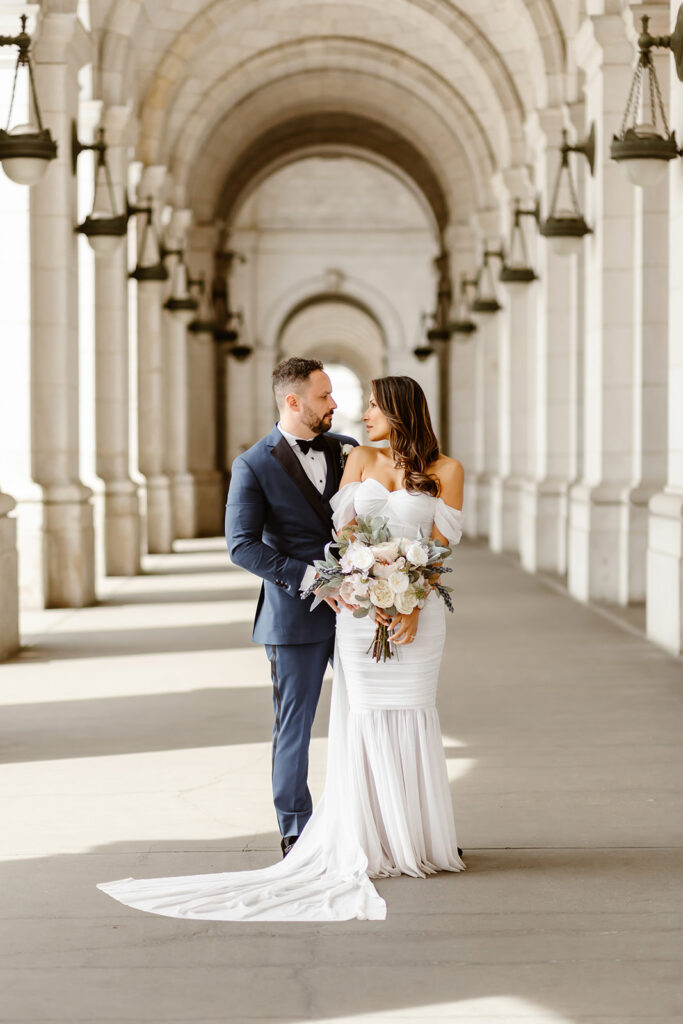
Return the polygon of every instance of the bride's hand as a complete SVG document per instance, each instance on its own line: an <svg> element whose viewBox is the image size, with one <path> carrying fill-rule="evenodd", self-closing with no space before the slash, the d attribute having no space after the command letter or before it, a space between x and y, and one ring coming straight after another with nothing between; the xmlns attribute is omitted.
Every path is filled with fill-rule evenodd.
<svg viewBox="0 0 683 1024"><path fill-rule="evenodd" d="M419 614L420 610L416 607L410 615L398 614L389 621L388 626L391 640L394 644L399 645L408 644L413 642L417 633Z"/></svg>

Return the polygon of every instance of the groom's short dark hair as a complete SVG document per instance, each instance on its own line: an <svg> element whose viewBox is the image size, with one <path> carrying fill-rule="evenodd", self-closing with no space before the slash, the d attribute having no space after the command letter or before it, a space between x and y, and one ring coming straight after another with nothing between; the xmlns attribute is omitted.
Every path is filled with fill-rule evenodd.
<svg viewBox="0 0 683 1024"><path fill-rule="evenodd" d="M278 407L282 404L286 395L291 392L300 390L301 385L305 383L314 371L323 370L323 364L320 360L291 357L282 361L275 367L272 377L273 389Z"/></svg>

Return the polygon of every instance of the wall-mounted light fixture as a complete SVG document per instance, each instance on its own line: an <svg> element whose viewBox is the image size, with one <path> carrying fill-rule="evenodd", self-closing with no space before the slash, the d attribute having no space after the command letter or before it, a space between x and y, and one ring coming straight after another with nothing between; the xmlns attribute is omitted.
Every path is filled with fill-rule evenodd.
<svg viewBox="0 0 683 1024"><path fill-rule="evenodd" d="M476 275L475 295L470 307L472 313L485 314L494 314L501 310L502 306L498 300L491 263L492 258L497 258L504 262L504 255L502 249L494 250L485 247L482 264Z"/></svg>
<svg viewBox="0 0 683 1024"><path fill-rule="evenodd" d="M210 306L208 291L203 271L198 278L188 278L188 288L198 301L198 309L197 316L188 324L188 331L198 334L204 333L213 335L217 326L216 321Z"/></svg>
<svg viewBox="0 0 683 1024"><path fill-rule="evenodd" d="M242 362L249 358L253 351L252 347L246 344L237 344L227 348L228 355L240 362Z"/></svg>
<svg viewBox="0 0 683 1024"><path fill-rule="evenodd" d="M674 55L678 77L683 81L683 5L679 10L675 31L669 36L653 37L648 31L649 17L644 14L641 19L641 33L638 39L639 55L619 134L613 136L610 151L611 158L619 163L632 183L641 187L656 185L666 176L668 162L681 154L674 132L670 132L659 84L651 54L652 47L671 49Z"/></svg>
<svg viewBox="0 0 683 1024"><path fill-rule="evenodd" d="M136 267L130 272L129 277L139 282L166 281L169 276L168 271L164 263L162 245L154 223L154 216L152 202L149 198L147 204L140 206L127 204L127 217L136 214L144 214L145 218L138 248L138 255Z"/></svg>
<svg viewBox="0 0 683 1024"><path fill-rule="evenodd" d="M43 176L50 161L57 157L57 146L48 129L43 127L30 54L31 37L26 33L27 15L21 15L21 32L16 36L0 36L0 46L17 46L18 53L7 120L7 130L0 129L0 160L8 177L16 183L30 185L37 183ZM29 79L32 113L29 123L16 125L10 128L19 70L25 68Z"/></svg>
<svg viewBox="0 0 683 1024"><path fill-rule="evenodd" d="M87 238L96 255L106 255L116 250L127 232L129 212L117 213L117 205L107 158L107 148L104 128L98 129L96 140L93 144L82 144L78 138L76 122L72 120L72 142L71 146L72 172L76 174L78 157L82 151L94 151L97 155L95 169L95 179L92 211L75 230Z"/></svg>
<svg viewBox="0 0 683 1024"><path fill-rule="evenodd" d="M171 293L163 307L169 312L175 315L180 319L186 319L188 326L199 307L199 301L191 294L189 286L189 277L184 255L184 248L169 249L162 246L161 253L162 261L171 255L176 257L172 272Z"/></svg>
<svg viewBox="0 0 683 1024"><path fill-rule="evenodd" d="M422 312L420 318L417 334L417 343L413 351L413 355L421 362L426 361L431 355L435 354L435 350L429 340L430 331L434 329L436 318L436 313L430 313Z"/></svg>
<svg viewBox="0 0 683 1024"><path fill-rule="evenodd" d="M569 161L569 153L581 153L586 157L592 176L595 168L595 125L592 124L587 138L579 145L569 145L566 129L562 131L561 159L554 188L550 211L547 218L540 224L540 233L548 238L553 251L559 255L567 255L580 251L583 237L593 232L584 219L579 203Z"/></svg>
<svg viewBox="0 0 683 1024"><path fill-rule="evenodd" d="M469 279L466 274L461 274L459 282L459 287L456 296L456 301L453 320L450 324L451 334L460 335L463 339L477 331L477 323L469 316L469 307L467 297L468 288L472 287L476 287L476 278Z"/></svg>
<svg viewBox="0 0 683 1024"><path fill-rule="evenodd" d="M538 199L532 209L522 209L520 200L516 199L514 208L513 219L507 255L504 260L499 276L499 280L508 285L525 285L539 278L530 263L525 235L522 224L522 217L533 217L537 225L540 223L540 204Z"/></svg>

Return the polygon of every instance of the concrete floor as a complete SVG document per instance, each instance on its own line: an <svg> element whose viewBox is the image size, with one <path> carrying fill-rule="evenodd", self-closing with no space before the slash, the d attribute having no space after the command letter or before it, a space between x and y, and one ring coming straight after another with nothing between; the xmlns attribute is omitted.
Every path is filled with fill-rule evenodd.
<svg viewBox="0 0 683 1024"><path fill-rule="evenodd" d="M479 546L462 545L456 563L457 594L441 681L440 709L460 842L465 847L468 872L421 881L403 878L378 883L389 905L387 922L310 925L208 924L154 917L124 908L94 889L97 881L123 877L206 872L269 864L279 845L269 793L271 698L266 656L249 641L256 582L228 564L221 541L184 542L175 556L149 558L146 576L109 582L99 608L29 615L25 651L0 669L1 1021L80 1022L390 1021L567 1024L683 1021L683 742L683 675L681 663ZM327 691L312 741L312 788L319 793L324 771Z"/></svg>

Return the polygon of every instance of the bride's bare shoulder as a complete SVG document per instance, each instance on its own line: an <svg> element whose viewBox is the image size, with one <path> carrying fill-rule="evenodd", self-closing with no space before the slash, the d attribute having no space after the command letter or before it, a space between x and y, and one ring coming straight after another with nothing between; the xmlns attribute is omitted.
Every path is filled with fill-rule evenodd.
<svg viewBox="0 0 683 1024"><path fill-rule="evenodd" d="M460 509L462 505L464 479L464 467L460 461L441 454L433 467L433 474L437 477L439 484L439 495L447 504Z"/></svg>
<svg viewBox="0 0 683 1024"><path fill-rule="evenodd" d="M440 455L433 465L433 472L440 478L449 478L453 477L464 476L464 468L462 464L459 460L444 455Z"/></svg>

